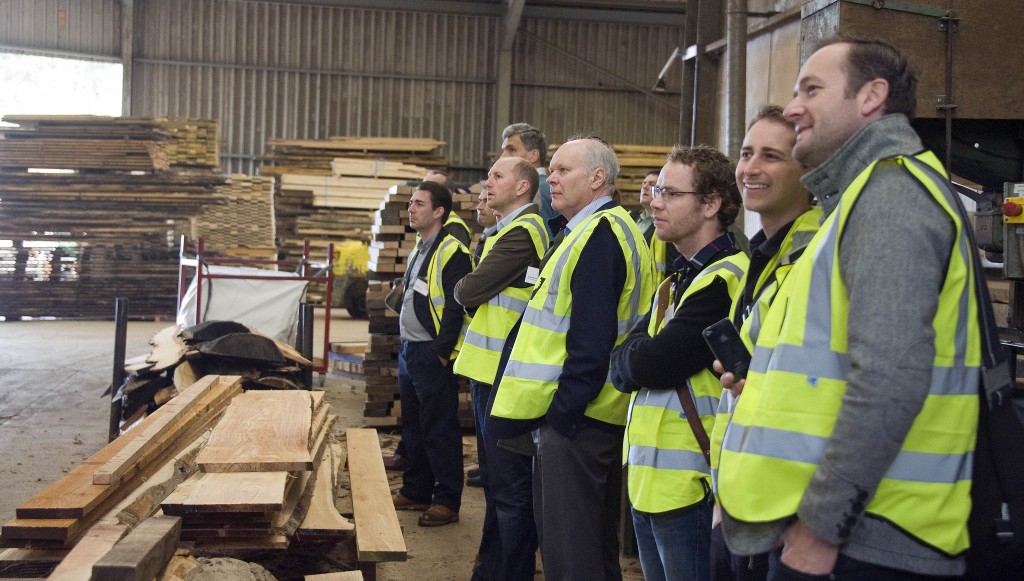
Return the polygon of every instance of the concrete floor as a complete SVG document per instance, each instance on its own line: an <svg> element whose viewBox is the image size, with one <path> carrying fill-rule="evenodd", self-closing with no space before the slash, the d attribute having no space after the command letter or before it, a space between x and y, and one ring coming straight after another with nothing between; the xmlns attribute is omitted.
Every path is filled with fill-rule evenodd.
<svg viewBox="0 0 1024 581"><path fill-rule="evenodd" d="M109 396L101 396L111 380L114 334L114 322L48 321L0 322L0 520L0 524L14 517L16 507L101 448L106 442L109 418ZM398 512L410 556L406 562L386 563L377 568L380 580L469 580L480 534L485 503L481 488L465 488L460 523L434 529L417 527L418 512ZM366 393L358 384L327 373L324 387L333 412L339 416L334 433L343 434L346 427L362 427L366 424L361 412ZM130 357L150 352L149 338L171 322L129 322L126 354ZM366 321L351 320L345 312L332 315L331 341L365 341L369 335ZM636 559L622 559L625 579L643 579ZM463 439L467 466L476 462L475 438L468 432ZM314 354L320 356L323 328L322 312L317 313ZM392 450L399 438L382 436L384 450ZM401 485L400 473L389 473L392 490ZM343 496L338 500L342 511L349 499Z"/></svg>

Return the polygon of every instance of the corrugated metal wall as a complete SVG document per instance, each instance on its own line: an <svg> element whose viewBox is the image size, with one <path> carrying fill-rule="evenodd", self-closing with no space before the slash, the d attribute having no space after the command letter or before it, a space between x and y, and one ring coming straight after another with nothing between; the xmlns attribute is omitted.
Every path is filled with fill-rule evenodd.
<svg viewBox="0 0 1024 581"><path fill-rule="evenodd" d="M445 154L455 167L481 164L481 152L494 147L489 128L494 98L493 76L497 19L491 18L227 0L148 0L136 6L140 17L136 47L135 114L212 117L219 120L229 170L252 172L255 158L263 154L267 138L322 139L334 135L433 137L449 142Z"/></svg>
<svg viewBox="0 0 1024 581"><path fill-rule="evenodd" d="M671 94L654 96L645 94L655 83L657 76L673 48L681 44L683 36L680 27L627 25L546 20L528 20L523 23L515 44L512 102L512 119L527 121L544 131L550 143L556 143L577 132L594 133L613 143L670 145L676 143L679 131L679 97ZM677 64L672 76L677 79L679 69Z"/></svg>
<svg viewBox="0 0 1024 581"><path fill-rule="evenodd" d="M449 143L444 153L453 167L479 172L487 165L486 152L498 150L500 136L494 134L498 45L502 24L499 17L363 9L244 0L135 0L135 58L132 102L134 115L211 117L220 121L224 170L253 173L271 138L321 139L334 135L433 137ZM678 133L678 95L645 95L671 50L681 42L680 27L527 19L522 21L513 52L512 118L536 124L556 143L576 131L592 132L618 143L672 144ZM120 13L118 0L0 0L0 45L54 54L78 54L116 59L119 54Z"/></svg>
<svg viewBox="0 0 1024 581"><path fill-rule="evenodd" d="M76 56L81 58L120 59L120 10L118 0L0 0L0 50L21 50L52 55Z"/></svg>

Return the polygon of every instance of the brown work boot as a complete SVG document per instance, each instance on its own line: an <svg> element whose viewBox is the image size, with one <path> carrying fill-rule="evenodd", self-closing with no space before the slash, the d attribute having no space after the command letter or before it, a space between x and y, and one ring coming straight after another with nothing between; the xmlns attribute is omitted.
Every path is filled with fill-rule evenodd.
<svg viewBox="0 0 1024 581"><path fill-rule="evenodd" d="M447 507L438 504L434 504L421 514L418 520L418 525L425 527L433 527L442 526L451 523L455 523L459 521L459 513L454 511Z"/></svg>
<svg viewBox="0 0 1024 581"><path fill-rule="evenodd" d="M384 455L383 460L384 466L386 470L399 471L405 471L410 465L409 460L399 455Z"/></svg>
<svg viewBox="0 0 1024 581"><path fill-rule="evenodd" d="M400 492L395 492L392 497L393 503L396 510L423 510L427 508L429 504L423 503L419 503L402 495Z"/></svg>

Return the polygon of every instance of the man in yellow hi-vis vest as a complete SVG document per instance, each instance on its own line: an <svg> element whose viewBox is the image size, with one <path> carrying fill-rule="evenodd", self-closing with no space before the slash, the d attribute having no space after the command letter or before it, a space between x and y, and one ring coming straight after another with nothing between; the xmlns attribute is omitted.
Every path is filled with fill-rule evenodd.
<svg viewBox="0 0 1024 581"><path fill-rule="evenodd" d="M916 102L916 78L899 50L883 41L844 39L824 43L803 63L786 116L797 127L793 158L813 169L800 180L822 205L826 219L784 281L760 328L747 378L723 442L718 474L718 490L725 540L736 554L771 552L768 578L921 579L961 575L964 570L972 461L977 427L981 349L978 314L975 277L968 227L957 208L958 201L936 156L926 151L910 124Z"/></svg>
<svg viewBox="0 0 1024 581"><path fill-rule="evenodd" d="M679 250L670 275L659 288L652 310L612 353L611 377L616 388L631 395L625 436L624 459L628 471L627 486L642 568L646 580L708 581L710 572L709 557L712 509L710 470L700 443L712 429L722 388L710 367L714 358L703 338L702 330L729 315L732 295L737 292L748 261L728 231L743 206L729 158L712 147L674 147L653 189L652 207L656 237Z"/></svg>
<svg viewBox="0 0 1024 581"><path fill-rule="evenodd" d="M399 382L403 415L402 432L405 453L411 465L403 472L403 486L393 497L395 508L404 510L425 509L418 521L419 526L439 526L458 521L463 485L461 430L458 420L458 387L452 368L462 342L465 319L464 309L454 300L454 287L471 269L471 257L468 249L442 226L451 210L452 198L446 186L426 180L419 184L409 203L409 224L419 235L419 241L408 262L399 320L402 343L399 358Z"/></svg>
<svg viewBox="0 0 1024 581"><path fill-rule="evenodd" d="M568 139L551 158L549 178L553 206L567 221L544 259L527 308L510 335L516 337L510 350L506 347L493 394L494 400L487 425L488 435L505 441L533 430L536 443L533 496L544 571L548 579L619 580L617 531L621 490L621 446L628 396L617 392L608 380L610 351L649 309L653 290L653 268L649 250L634 222L611 198L619 165L612 147L598 138L582 136Z"/></svg>
<svg viewBox="0 0 1024 581"><path fill-rule="evenodd" d="M514 157L499 158L490 169L485 186L488 192L487 205L502 216L494 233L487 237L480 261L475 269L455 286L455 298L468 309L476 309L454 369L456 373L470 379L476 423L480 474L485 494L486 508L480 547L473 579L533 580L537 540L530 497L530 458L497 448L495 440L486 436L486 406L505 342L511 329L524 310L539 271L539 264L550 242L548 226L532 202L538 187L539 177L533 166L526 160ZM525 484L525 493L518 493Z"/></svg>

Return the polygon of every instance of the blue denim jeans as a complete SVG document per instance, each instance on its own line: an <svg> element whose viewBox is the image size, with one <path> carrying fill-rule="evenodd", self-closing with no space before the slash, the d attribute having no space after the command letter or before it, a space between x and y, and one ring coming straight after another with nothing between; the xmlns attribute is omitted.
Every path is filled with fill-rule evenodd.
<svg viewBox="0 0 1024 581"><path fill-rule="evenodd" d="M710 503L705 499L692 506L662 513L646 513L631 509L642 569L646 581L708 581L710 577L710 544L712 509Z"/></svg>

